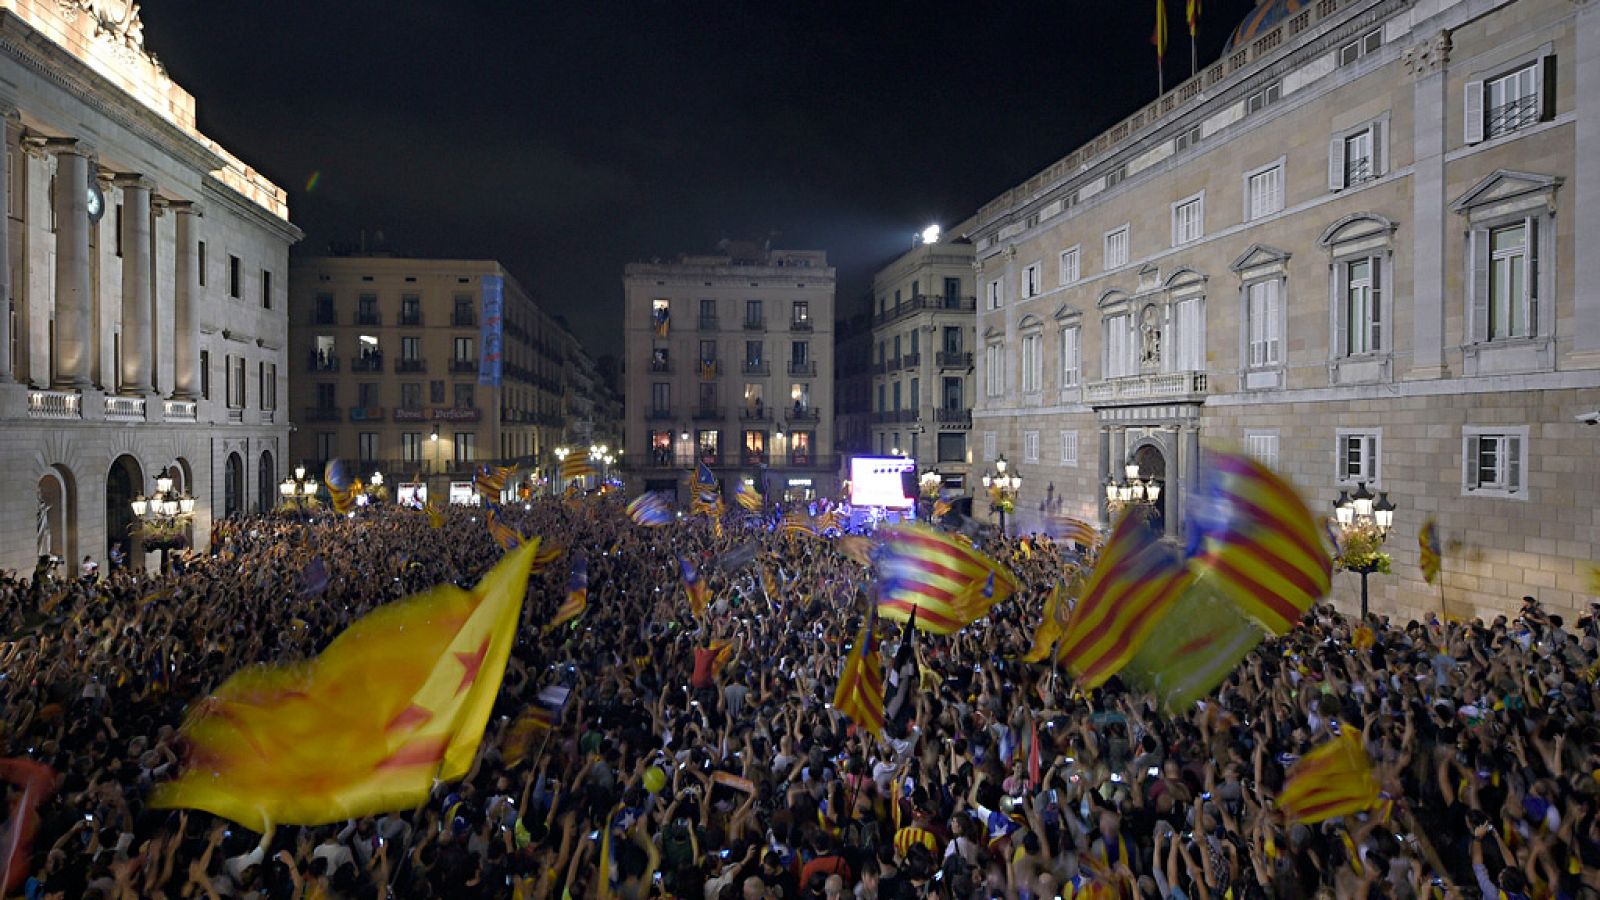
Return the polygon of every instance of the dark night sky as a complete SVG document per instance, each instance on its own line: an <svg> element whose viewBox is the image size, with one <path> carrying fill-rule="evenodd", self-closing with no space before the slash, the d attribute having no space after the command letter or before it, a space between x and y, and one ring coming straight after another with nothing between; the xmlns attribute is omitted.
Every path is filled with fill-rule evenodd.
<svg viewBox="0 0 1600 900"><path fill-rule="evenodd" d="M840 306L858 304L874 270L909 246L911 235L932 220L950 225L1154 97L1153 0L1063 0L1038 4L818 2L385 2L163 0L145 4L146 44L197 100L200 128L290 191L291 218L308 233L302 254L382 229L391 248L420 255L499 258L551 310L566 317L593 353L620 352L621 269L629 261L709 250L718 238L775 235L777 246L826 249L840 270ZM1211 61L1253 0L1208 0L1201 26L1200 65ZM1183 0L1166 0L1172 37L1167 60L1169 85L1187 75L1189 51Z"/></svg>

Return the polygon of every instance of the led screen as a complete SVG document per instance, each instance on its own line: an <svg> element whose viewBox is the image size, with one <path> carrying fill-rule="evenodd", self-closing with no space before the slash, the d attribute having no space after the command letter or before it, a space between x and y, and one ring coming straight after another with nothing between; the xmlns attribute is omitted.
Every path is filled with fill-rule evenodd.
<svg viewBox="0 0 1600 900"><path fill-rule="evenodd" d="M915 460L897 457L856 457L851 460L851 504L857 506L878 506L896 508L912 507L915 502L915 496L907 496L902 480L902 473L915 472Z"/></svg>

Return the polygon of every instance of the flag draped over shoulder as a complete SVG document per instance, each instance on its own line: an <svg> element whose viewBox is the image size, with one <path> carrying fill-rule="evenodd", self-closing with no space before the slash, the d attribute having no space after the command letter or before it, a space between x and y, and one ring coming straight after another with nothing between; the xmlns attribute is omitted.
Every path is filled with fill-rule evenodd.
<svg viewBox="0 0 1600 900"><path fill-rule="evenodd" d="M1310 606L1329 592L1333 562L1308 508L1288 482L1255 460L1238 454L1217 453L1212 458L1194 499L1191 526L1198 545L1193 564L1210 572L1216 586L1271 635L1283 635L1298 622Z"/></svg>
<svg viewBox="0 0 1600 900"><path fill-rule="evenodd" d="M566 482L597 474L596 470L590 460L589 451L585 449L574 449L561 462L559 475L562 481Z"/></svg>
<svg viewBox="0 0 1600 900"><path fill-rule="evenodd" d="M1279 808L1292 820L1307 824L1316 824L1330 818L1350 815L1378 806L1380 787L1358 733L1353 728L1345 728L1337 737L1314 748L1292 766L1286 775L1285 785L1278 799Z"/></svg>
<svg viewBox="0 0 1600 900"><path fill-rule="evenodd" d="M629 516L635 523L648 527L659 527L671 523L673 515L665 495L659 492L648 492L639 496L629 503L626 509Z"/></svg>
<svg viewBox="0 0 1600 900"><path fill-rule="evenodd" d="M685 590L693 614L700 617L705 611L709 602L709 588L693 564L686 558L681 556L678 558Z"/></svg>
<svg viewBox="0 0 1600 900"><path fill-rule="evenodd" d="M1018 586L1014 575L992 559L946 533L921 525L908 525L887 529L878 564L880 587L878 613L884 620L907 622L916 609L915 626L930 633L948 635L986 614L989 608L1014 594Z"/></svg>
<svg viewBox="0 0 1600 900"><path fill-rule="evenodd" d="M1441 547L1436 520L1430 516L1422 525L1418 534L1420 549L1420 567L1426 583L1433 584L1439 575L1442 565Z"/></svg>
<svg viewBox="0 0 1600 900"><path fill-rule="evenodd" d="M877 612L873 611L867 618L857 636L843 667L833 700L834 708L851 719L858 727L875 736L881 737L885 718L884 705L884 686L881 660L876 632Z"/></svg>
<svg viewBox="0 0 1600 900"><path fill-rule="evenodd" d="M1091 689L1105 682L1135 655L1150 633L1187 586L1190 576L1182 558L1158 543L1158 536L1142 515L1131 511L1118 522L1098 561L1083 595L1072 611L1058 645L1057 658L1077 677L1080 688Z"/></svg>
<svg viewBox="0 0 1600 900"><path fill-rule="evenodd" d="M498 691L515 634L537 541L533 539L505 557L469 592L448 584L373 611L349 626L317 658L301 664L259 667L239 671L193 709L182 731L191 748L183 775L156 788L151 807L202 809L266 834L277 824L319 825L424 804L436 779L459 779L470 769Z"/></svg>
<svg viewBox="0 0 1600 900"><path fill-rule="evenodd" d="M1143 645L1122 670L1122 678L1139 690L1152 693L1168 712L1175 712L1211 693L1251 650L1260 644L1265 635L1257 626L1240 615L1236 607L1202 576L1191 585L1152 630Z"/></svg>
<svg viewBox="0 0 1600 900"><path fill-rule="evenodd" d="M587 557L579 553L574 559L566 590L565 600L544 629L546 633L582 615L587 606L588 582Z"/></svg>

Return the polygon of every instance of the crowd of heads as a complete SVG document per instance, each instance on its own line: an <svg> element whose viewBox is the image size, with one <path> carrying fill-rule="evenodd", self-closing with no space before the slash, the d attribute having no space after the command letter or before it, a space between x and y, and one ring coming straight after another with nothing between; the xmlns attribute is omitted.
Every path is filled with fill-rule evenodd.
<svg viewBox="0 0 1600 900"><path fill-rule="evenodd" d="M1087 694L1051 665L1022 663L1050 589L1074 573L1075 556L1045 542L990 536L981 546L1015 573L1022 590L952 637L906 636L899 626L881 625L888 725L877 738L831 707L841 665L876 596L872 571L839 552L836 541L729 523L719 537L703 518L643 529L605 498L507 507L506 522L569 551L532 579L498 700L473 771L413 809L322 827L281 826L264 836L204 813L148 808L149 790L185 764L184 712L242 666L309 658L365 611L444 582L470 585L502 555L477 509L453 509L439 530L420 512L384 505L350 518L229 520L215 526L208 553L181 553L167 574L121 566L85 575L46 568L0 580L0 708L6 755L49 764L59 782L41 808L27 891L35 897L684 898L695 900L968 900L1049 900L1076 897L1575 897L1600 894L1600 723L1595 713L1596 620L1562 621L1530 600L1493 621L1366 622L1318 606L1287 636L1262 643L1206 701L1172 712L1113 681ZM1288 820L1275 804L1289 768L1313 747L1350 728L1358 732L1382 782L1382 804L1366 813L1308 825ZM552 685L571 690L554 728L527 748L508 749L512 722ZM546 634L575 551L588 555L589 605L581 617ZM712 589L705 615L692 615L681 584L678 557L694 561ZM326 590L306 591L304 573L318 559L329 576ZM718 671L708 647L731 639L736 655Z"/></svg>

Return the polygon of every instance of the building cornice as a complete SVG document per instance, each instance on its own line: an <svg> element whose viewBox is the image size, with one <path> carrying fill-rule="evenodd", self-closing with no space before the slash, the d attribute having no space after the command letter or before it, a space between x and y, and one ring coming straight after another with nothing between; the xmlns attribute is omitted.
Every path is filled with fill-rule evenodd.
<svg viewBox="0 0 1600 900"><path fill-rule="evenodd" d="M212 174L207 173L201 185L208 203L215 203L228 208L243 218L264 228L292 246L304 238L304 232L288 220L278 216L245 197Z"/></svg>

